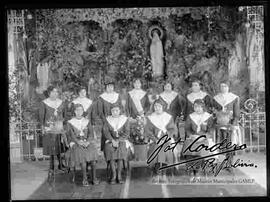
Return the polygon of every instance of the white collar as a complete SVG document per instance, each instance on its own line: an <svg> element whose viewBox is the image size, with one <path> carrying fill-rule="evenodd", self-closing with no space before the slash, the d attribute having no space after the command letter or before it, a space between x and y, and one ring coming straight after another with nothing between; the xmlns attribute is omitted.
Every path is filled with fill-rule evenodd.
<svg viewBox="0 0 270 202"><path fill-rule="evenodd" d="M149 120L151 121L154 126L155 126L163 132L165 133L167 131L166 127L170 120L172 116L166 112L163 112L163 113L159 115L155 113L152 113L152 114L148 116Z"/></svg>
<svg viewBox="0 0 270 202"><path fill-rule="evenodd" d="M202 114L198 114L194 112L190 114L190 118L194 121L195 124L199 126L200 125L204 122L210 117L211 117L211 114L207 112L205 112Z"/></svg>
<svg viewBox="0 0 270 202"><path fill-rule="evenodd" d="M82 105L84 109L84 111L88 111L87 110L92 103L92 100L89 99L85 97L81 98L79 97L74 100L73 101L74 104L78 104L78 103Z"/></svg>
<svg viewBox="0 0 270 202"><path fill-rule="evenodd" d="M127 117L124 115L120 115L120 116L116 118L111 116L108 116L106 119L111 126L114 130L114 131L118 131L126 122L127 121Z"/></svg>
<svg viewBox="0 0 270 202"><path fill-rule="evenodd" d="M99 96L104 99L106 101L112 104L116 103L117 100L119 96L119 94L115 92L110 93L105 92Z"/></svg>
<svg viewBox="0 0 270 202"><path fill-rule="evenodd" d="M177 98L178 93L174 91L172 91L169 93L168 93L164 91L164 93L163 91L160 95L164 101L168 104L167 108L169 108L171 103L175 98L176 96Z"/></svg>
<svg viewBox="0 0 270 202"><path fill-rule="evenodd" d="M238 98L238 96L230 92L229 92L225 94L220 93L215 96L214 97L214 98L223 108L237 98Z"/></svg>
<svg viewBox="0 0 270 202"><path fill-rule="evenodd" d="M84 118L78 119L75 117L68 121L70 124L81 132L86 128L89 122L89 120L83 117Z"/></svg>
<svg viewBox="0 0 270 202"><path fill-rule="evenodd" d="M211 114L207 113L209 112L205 112L202 114L198 114L194 112L190 114L190 117L197 126L197 134L201 129L201 127L202 123L203 123L211 117Z"/></svg>
<svg viewBox="0 0 270 202"><path fill-rule="evenodd" d="M187 95L187 99L192 103L195 103L193 102L197 99L204 99L204 97L208 94L206 92L200 91L197 93L195 93L193 92Z"/></svg>
<svg viewBox="0 0 270 202"><path fill-rule="evenodd" d="M42 101L44 102L44 103L55 110L57 110L58 107L62 104L62 100L57 98L55 101L53 101L48 98Z"/></svg>
<svg viewBox="0 0 270 202"><path fill-rule="evenodd" d="M130 96L132 97L130 98L135 98L135 97L140 100L145 96L146 92L144 90L140 89L131 89L133 90L129 91Z"/></svg>

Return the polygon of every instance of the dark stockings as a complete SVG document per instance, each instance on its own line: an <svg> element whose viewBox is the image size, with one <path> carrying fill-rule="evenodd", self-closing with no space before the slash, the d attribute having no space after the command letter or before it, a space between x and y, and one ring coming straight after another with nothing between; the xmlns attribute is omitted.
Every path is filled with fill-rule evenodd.
<svg viewBox="0 0 270 202"><path fill-rule="evenodd" d="M54 155L51 155L50 158L50 170L54 170ZM60 166L62 162L61 160L60 155L60 154L55 155L57 156L58 162Z"/></svg>

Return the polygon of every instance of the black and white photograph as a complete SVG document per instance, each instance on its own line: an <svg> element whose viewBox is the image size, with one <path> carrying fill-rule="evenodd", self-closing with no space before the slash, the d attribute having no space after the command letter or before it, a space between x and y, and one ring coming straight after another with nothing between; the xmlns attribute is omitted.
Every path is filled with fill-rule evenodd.
<svg viewBox="0 0 270 202"><path fill-rule="evenodd" d="M214 5L204 6L121 7L116 5L112 7L60 7L50 8L44 7L6 8L7 52L9 119L9 158L10 200L128 199L218 197L267 197L266 97L265 92L265 57L265 19L267 7L263 4L243 5L237 6Z"/></svg>

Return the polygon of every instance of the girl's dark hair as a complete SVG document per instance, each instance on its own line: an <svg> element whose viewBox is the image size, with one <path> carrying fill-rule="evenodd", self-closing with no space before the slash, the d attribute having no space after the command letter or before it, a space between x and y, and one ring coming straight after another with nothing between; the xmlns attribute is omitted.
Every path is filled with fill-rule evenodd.
<svg viewBox="0 0 270 202"><path fill-rule="evenodd" d="M174 84L172 82L166 81L163 86L163 91L165 87L165 85L170 84L173 90L174 88Z"/></svg>
<svg viewBox="0 0 270 202"><path fill-rule="evenodd" d="M49 97L52 90L53 92L53 89L57 89L57 87L53 85L50 85L47 89L47 94Z"/></svg>
<svg viewBox="0 0 270 202"><path fill-rule="evenodd" d="M110 110L112 110L114 108L118 107L120 110L120 114L124 113L123 112L123 108L121 104L119 103L115 103L110 105Z"/></svg>
<svg viewBox="0 0 270 202"><path fill-rule="evenodd" d="M83 91L83 89L86 90L87 93L87 87L85 86L80 86L77 90L78 95L82 89Z"/></svg>
<svg viewBox="0 0 270 202"><path fill-rule="evenodd" d="M203 99L196 99L193 104L193 106L196 104L202 106L203 110L206 111L206 108L205 103Z"/></svg>
<svg viewBox="0 0 270 202"><path fill-rule="evenodd" d="M231 82L229 80L225 79L221 81L220 83L221 84L219 85L224 84L228 85L229 88L231 84Z"/></svg>
<svg viewBox="0 0 270 202"><path fill-rule="evenodd" d="M166 105L166 103L162 100L159 98L155 100L153 104L153 106L158 103L159 104L161 104L163 108L163 111L165 109Z"/></svg>
<svg viewBox="0 0 270 202"><path fill-rule="evenodd" d="M134 78L132 82L135 83L138 79L142 84L142 79L140 78Z"/></svg>
<svg viewBox="0 0 270 202"><path fill-rule="evenodd" d="M203 85L200 79L196 78L192 79L190 82L190 86L192 86L192 83L196 82L197 83L202 87Z"/></svg>
<svg viewBox="0 0 270 202"><path fill-rule="evenodd" d="M83 105L79 103L78 103L74 105L74 112L77 108L82 107L84 109Z"/></svg>

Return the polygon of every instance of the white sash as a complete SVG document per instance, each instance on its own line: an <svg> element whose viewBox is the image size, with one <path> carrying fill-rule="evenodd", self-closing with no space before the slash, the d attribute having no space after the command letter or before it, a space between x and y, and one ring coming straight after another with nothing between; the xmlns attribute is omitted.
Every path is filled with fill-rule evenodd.
<svg viewBox="0 0 270 202"><path fill-rule="evenodd" d="M142 112L143 110L143 108L141 104L141 99L145 96L146 92L141 89L140 90L134 89L130 91L129 94L138 112Z"/></svg>
<svg viewBox="0 0 270 202"><path fill-rule="evenodd" d="M196 99L204 99L204 97L208 94L206 92L200 91L197 93L195 93L193 92L187 95L187 99L193 104Z"/></svg>
<svg viewBox="0 0 270 202"><path fill-rule="evenodd" d="M115 92L111 93L104 92L104 93L99 96L108 102L112 104L116 103L117 99L118 101L119 94Z"/></svg>
<svg viewBox="0 0 270 202"><path fill-rule="evenodd" d="M190 117L194 122L197 126L197 134L201 129L201 124L202 124L211 117L211 114L207 113L209 112L205 112L202 114L198 114L194 112L190 114Z"/></svg>
<svg viewBox="0 0 270 202"><path fill-rule="evenodd" d="M169 93L165 93L165 91L160 94L160 95L162 98L167 104L167 109L169 109L172 101L176 98L174 97L177 97L178 93L174 91L173 91Z"/></svg>
<svg viewBox="0 0 270 202"><path fill-rule="evenodd" d="M71 125L80 131L80 136L84 136L84 132L83 131L87 126L89 122L89 120L83 117L84 118L78 119L76 118L72 118L72 119L68 121Z"/></svg>
<svg viewBox="0 0 270 202"><path fill-rule="evenodd" d="M83 106L84 110L84 112L88 110L87 109L91 106L92 102L93 101L85 97L83 98L78 98L80 97L77 98L74 100L73 101L74 104L81 104Z"/></svg>
<svg viewBox="0 0 270 202"><path fill-rule="evenodd" d="M61 99L57 99L54 101L53 101L48 98L42 101L48 106L54 109L54 115L57 116L58 107L62 104L62 100Z"/></svg>
<svg viewBox="0 0 270 202"><path fill-rule="evenodd" d="M233 101L237 98L238 98L238 96L230 92L224 95L220 93L218 95L214 96L214 98L222 107L222 111L226 111L225 108L225 106L232 102Z"/></svg>
<svg viewBox="0 0 270 202"><path fill-rule="evenodd" d="M172 116L166 112L164 112L160 115L155 114L157 113L153 113L152 115L148 116L149 120L151 121L153 125L157 127L160 131L159 130L158 137L160 137L163 131L164 135L167 131L166 127L170 120Z"/></svg>

